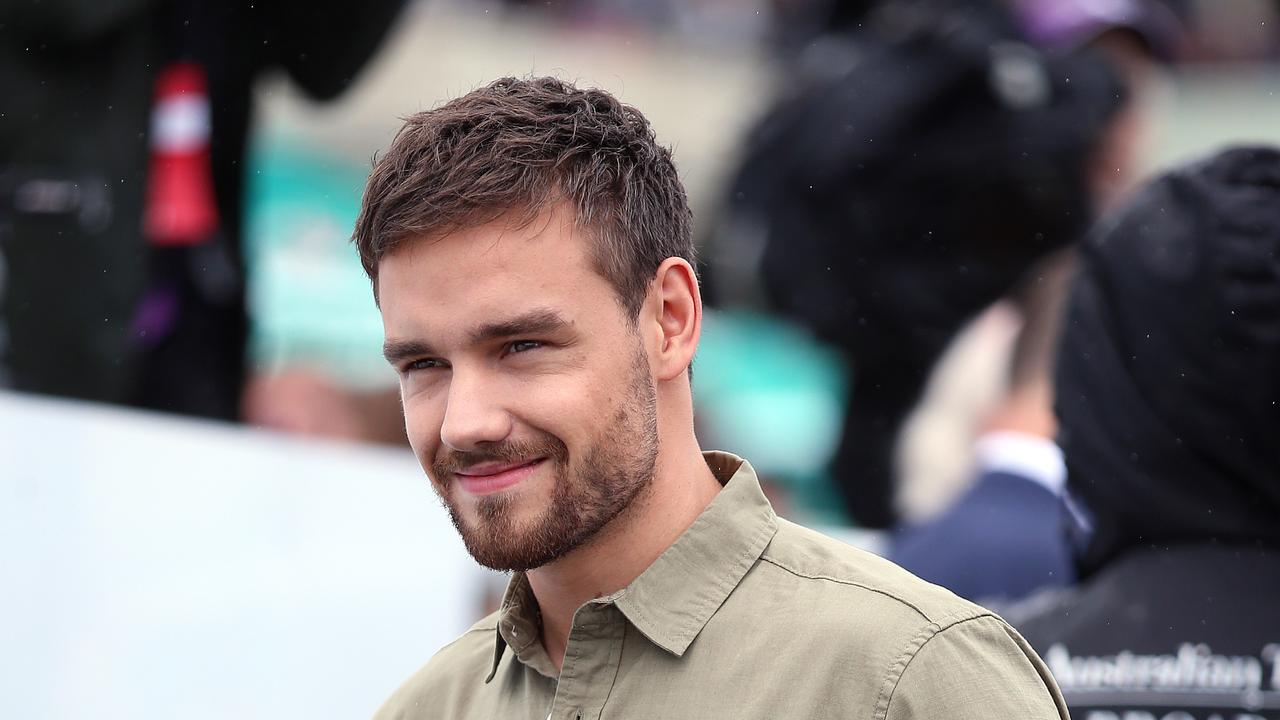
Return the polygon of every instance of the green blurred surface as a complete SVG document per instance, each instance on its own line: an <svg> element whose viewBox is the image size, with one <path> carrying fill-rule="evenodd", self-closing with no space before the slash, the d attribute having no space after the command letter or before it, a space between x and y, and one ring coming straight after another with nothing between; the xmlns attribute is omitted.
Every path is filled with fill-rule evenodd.
<svg viewBox="0 0 1280 720"><path fill-rule="evenodd" d="M848 384L845 365L837 352L816 342L806 331L766 315L737 312L708 311L705 316L703 335L695 362L694 393L704 445L722 447L748 458L761 475L789 490L796 513L816 522L837 523L846 521L826 470L839 436Z"/></svg>
<svg viewBox="0 0 1280 720"><path fill-rule="evenodd" d="M382 327L369 284L349 239L358 211L367 169L284 137L268 135L257 139L251 152L246 219L246 253L249 270L249 299L252 324L250 355L255 364L270 369L303 364L324 371L348 385L360 387L395 384L394 377L381 358Z"/></svg>

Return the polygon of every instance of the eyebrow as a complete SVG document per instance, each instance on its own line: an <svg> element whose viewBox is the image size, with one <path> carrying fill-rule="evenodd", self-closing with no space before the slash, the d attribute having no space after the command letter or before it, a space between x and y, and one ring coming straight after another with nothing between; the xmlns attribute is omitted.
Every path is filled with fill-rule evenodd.
<svg viewBox="0 0 1280 720"><path fill-rule="evenodd" d="M396 367L405 360L411 357L429 356L435 354L432 348L425 343L413 340L398 340L388 339L383 345L383 354L389 364Z"/></svg>
<svg viewBox="0 0 1280 720"><path fill-rule="evenodd" d="M564 330L570 326L570 322L552 309L536 309L512 318L483 325L472 332L470 338L471 342L477 344L497 339L525 335L546 334Z"/></svg>
<svg viewBox="0 0 1280 720"><path fill-rule="evenodd" d="M550 309L536 309L508 319L482 325L471 332L469 337L470 343L477 344L503 338L525 335L540 335L558 332L570 327L571 323L557 312ZM389 339L384 343L383 354L387 361L394 366L411 357L431 356L437 353L428 343L410 339Z"/></svg>

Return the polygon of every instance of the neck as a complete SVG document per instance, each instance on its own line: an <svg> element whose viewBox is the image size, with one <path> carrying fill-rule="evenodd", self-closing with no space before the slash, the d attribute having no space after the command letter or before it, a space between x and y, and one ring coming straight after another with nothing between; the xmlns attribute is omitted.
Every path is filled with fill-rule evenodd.
<svg viewBox="0 0 1280 720"><path fill-rule="evenodd" d="M527 576L541 611L543 645L557 670L561 668L574 614L585 602L614 593L627 586L655 561L696 519L719 491L720 485L704 461L691 430L670 444L663 437L651 487L637 501L587 543L554 562L528 572Z"/></svg>

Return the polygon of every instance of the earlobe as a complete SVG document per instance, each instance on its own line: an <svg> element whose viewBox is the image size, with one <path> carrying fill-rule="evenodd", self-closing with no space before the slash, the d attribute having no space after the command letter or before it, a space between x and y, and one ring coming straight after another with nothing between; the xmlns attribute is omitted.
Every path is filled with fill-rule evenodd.
<svg viewBox="0 0 1280 720"><path fill-rule="evenodd" d="M655 378L659 380L670 380L676 378L687 369L692 361L700 336L702 316L702 305L695 272L688 262L683 259L673 257L666 260L660 265L655 275L653 289L656 294L658 327L660 331L660 341L654 361Z"/></svg>

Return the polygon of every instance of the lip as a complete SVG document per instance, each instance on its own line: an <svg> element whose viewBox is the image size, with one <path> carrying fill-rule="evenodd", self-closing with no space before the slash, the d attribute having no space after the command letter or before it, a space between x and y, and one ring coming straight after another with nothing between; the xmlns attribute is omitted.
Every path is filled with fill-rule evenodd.
<svg viewBox="0 0 1280 720"><path fill-rule="evenodd" d="M544 462L545 458L536 459L519 463L497 464L484 464L468 468L466 472L455 472L455 477L463 490L472 495L484 495L496 493L516 485L527 477Z"/></svg>

